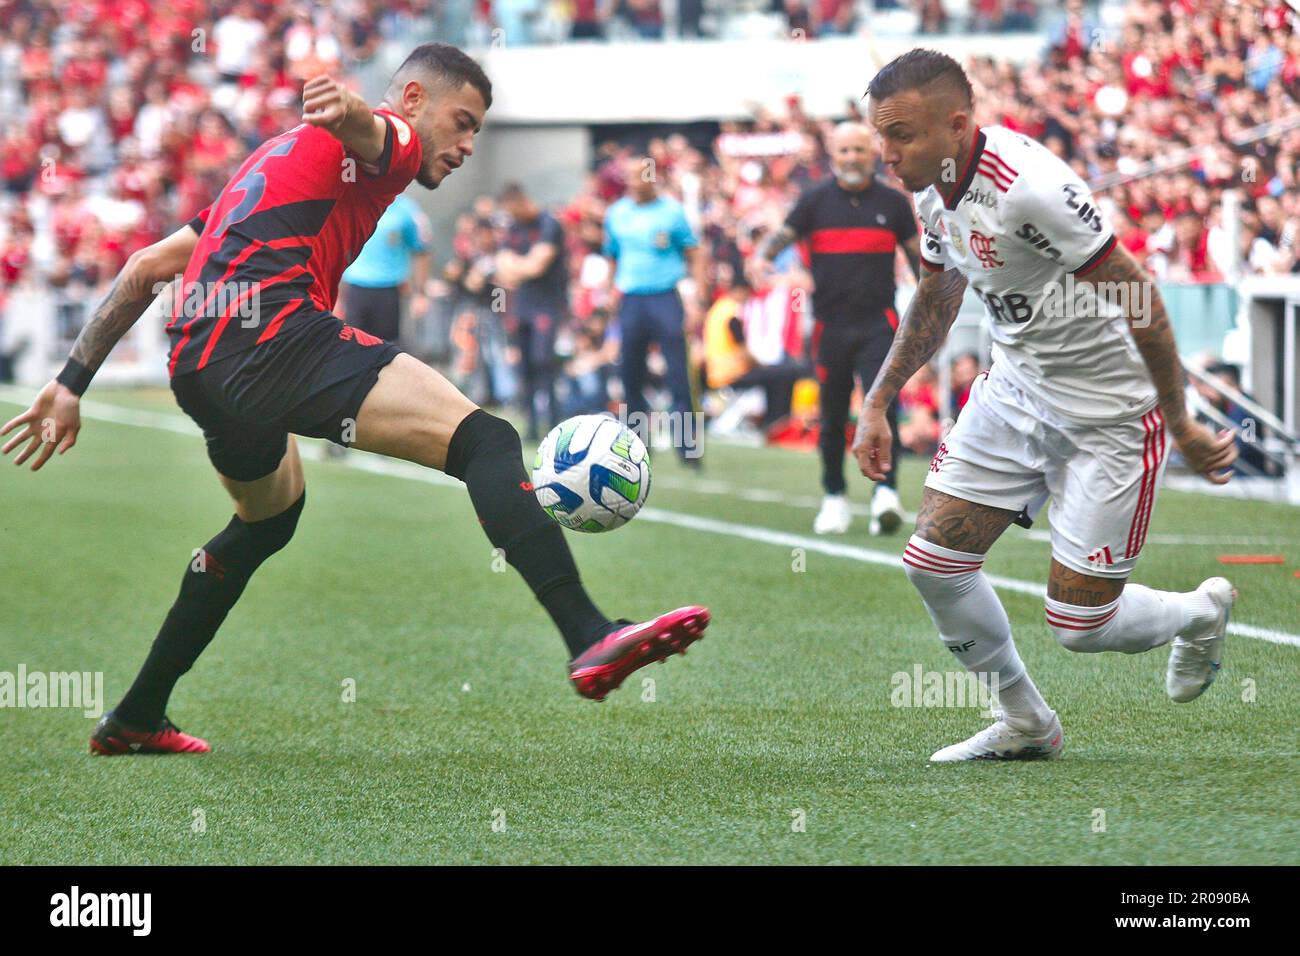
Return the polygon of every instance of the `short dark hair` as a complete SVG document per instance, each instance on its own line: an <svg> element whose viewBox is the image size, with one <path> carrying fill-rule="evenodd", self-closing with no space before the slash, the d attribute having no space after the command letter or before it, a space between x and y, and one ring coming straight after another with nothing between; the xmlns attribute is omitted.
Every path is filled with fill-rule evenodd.
<svg viewBox="0 0 1300 956"><path fill-rule="evenodd" d="M414 70L423 73L436 82L456 88L466 84L473 86L481 95L487 108L492 104L491 83L480 65L472 58L456 47L438 42L431 42L416 47L394 73L390 85L406 72Z"/></svg>
<svg viewBox="0 0 1300 956"><path fill-rule="evenodd" d="M503 202L527 199L527 195L522 186L517 182L510 182L504 186L498 199Z"/></svg>
<svg viewBox="0 0 1300 956"><path fill-rule="evenodd" d="M917 48L900 55L883 67L869 83L868 94L872 99L878 101L908 90L919 90L940 82L961 94L967 107L973 104L973 91L968 78L958 62L945 54L934 50Z"/></svg>

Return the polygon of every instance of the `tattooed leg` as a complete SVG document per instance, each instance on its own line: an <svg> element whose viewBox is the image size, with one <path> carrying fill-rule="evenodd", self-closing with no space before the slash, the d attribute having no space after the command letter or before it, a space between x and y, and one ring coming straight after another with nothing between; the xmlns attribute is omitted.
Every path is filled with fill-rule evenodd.
<svg viewBox="0 0 1300 956"><path fill-rule="evenodd" d="M1051 565L1048 584L1048 598L1065 604L1088 608L1095 608L1107 605L1119 598L1125 587L1126 578L1103 577L1087 575L1069 568L1053 558Z"/></svg>
<svg viewBox="0 0 1300 956"><path fill-rule="evenodd" d="M984 555L1017 516L1018 512L985 506L926 487L924 491L916 522L916 535L931 543L956 551Z"/></svg>

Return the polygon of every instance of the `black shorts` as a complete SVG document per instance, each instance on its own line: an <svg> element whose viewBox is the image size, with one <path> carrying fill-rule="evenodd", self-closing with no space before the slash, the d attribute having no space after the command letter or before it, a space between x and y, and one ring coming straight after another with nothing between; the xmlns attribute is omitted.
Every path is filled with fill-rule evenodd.
<svg viewBox="0 0 1300 956"><path fill-rule="evenodd" d="M170 383L178 404L203 430L210 460L221 475L237 481L252 481L274 473L287 449L287 434L327 439L346 446L354 439L357 413L381 371L403 350L350 327L328 312L301 312L287 320L285 329L271 341L218 360L200 370L176 376Z"/></svg>

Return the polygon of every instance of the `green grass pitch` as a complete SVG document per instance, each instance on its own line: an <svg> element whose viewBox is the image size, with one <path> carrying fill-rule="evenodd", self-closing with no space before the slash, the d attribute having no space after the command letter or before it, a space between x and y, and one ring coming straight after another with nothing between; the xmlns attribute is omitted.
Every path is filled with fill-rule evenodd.
<svg viewBox="0 0 1300 956"><path fill-rule="evenodd" d="M85 745L92 722L75 709L0 709L0 863L438 863L1251 864L1300 862L1300 803L1297 799L1300 647L1230 636L1220 681L1196 703L1175 706L1163 694L1164 648L1143 656L1072 655L1054 643L1036 596L1002 591L1023 658L1066 727L1065 759L1044 764L929 765L928 754L984 726L978 710L891 707L892 674L954 667L901 569L722 532L746 525L810 539L817 466L812 455L714 445L701 485L665 453L657 453L650 509L729 524L705 531L644 516L612 534L569 537L591 592L611 616L644 617L685 603L707 603L715 616L707 638L686 656L640 672L602 705L580 699L566 682L564 647L514 571L499 572L462 489L358 469L365 455L328 463L305 441L308 503L295 541L260 570L219 636L172 697L171 717L213 743L214 753L196 758L92 759ZM86 417L78 447L37 474L0 466L0 671L104 671L106 706L116 703L144 657L192 552L226 523L231 512L195 435ZM1300 509L1166 492L1161 493L1136 581L1182 590L1225 570L1242 591L1235 621L1281 632L1300 632ZM990 573L1041 583L1050 545L1013 527L986 563ZM178 419L169 393L92 390L87 407L101 404ZM1227 551L1285 553L1288 564L1223 568L1215 557ZM871 539L861 518L842 543L897 556L905 537ZM904 505L917 506L923 465L911 459L900 474ZM728 487L776 491L769 502L728 493ZM19 411L12 389L0 402L0 420ZM850 496L864 503L867 485L858 479ZM344 702L344 682L355 681L355 702Z"/></svg>

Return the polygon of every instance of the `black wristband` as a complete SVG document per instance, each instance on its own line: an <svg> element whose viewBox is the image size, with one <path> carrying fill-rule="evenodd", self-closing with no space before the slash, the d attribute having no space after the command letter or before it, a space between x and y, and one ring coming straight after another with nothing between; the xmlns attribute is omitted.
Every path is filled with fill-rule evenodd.
<svg viewBox="0 0 1300 956"><path fill-rule="evenodd" d="M83 395L93 379L94 371L76 360L70 357L64 367L57 376L56 380L78 396Z"/></svg>

